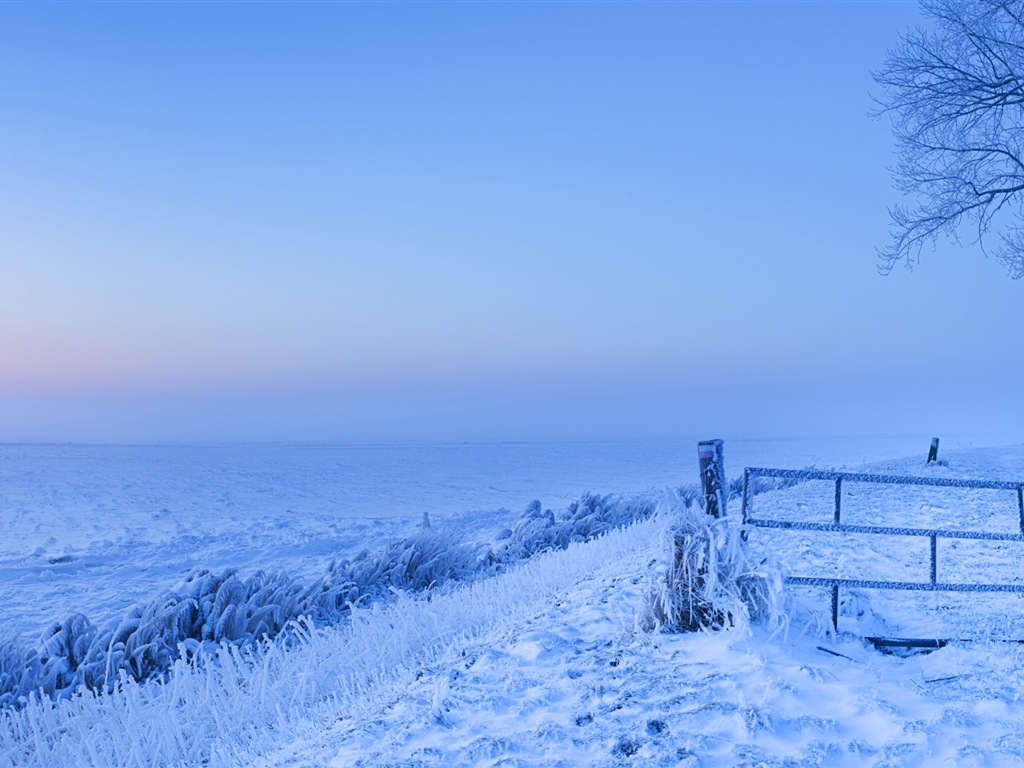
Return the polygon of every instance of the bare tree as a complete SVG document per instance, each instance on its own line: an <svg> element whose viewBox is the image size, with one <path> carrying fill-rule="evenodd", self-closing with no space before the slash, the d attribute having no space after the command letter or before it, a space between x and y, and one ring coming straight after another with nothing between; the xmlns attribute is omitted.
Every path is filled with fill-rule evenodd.
<svg viewBox="0 0 1024 768"><path fill-rule="evenodd" d="M893 224L891 245L879 251L881 272L888 273L899 262L911 267L919 261L922 247L943 234L958 242L965 226L977 234L971 240L985 249L986 239L998 238L993 253L1015 279L1024 276L1024 28L1024 0L921 0L922 12L934 22L933 29L912 31L902 35L896 47L888 52L884 68L874 78L885 89L878 113L890 116L897 141L899 162L892 171L898 188L918 201L913 207L895 206L889 210Z"/></svg>

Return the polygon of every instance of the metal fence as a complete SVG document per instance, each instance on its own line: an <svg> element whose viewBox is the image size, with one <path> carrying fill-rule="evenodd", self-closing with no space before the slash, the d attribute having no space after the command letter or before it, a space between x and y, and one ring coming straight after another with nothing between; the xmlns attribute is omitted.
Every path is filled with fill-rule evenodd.
<svg viewBox="0 0 1024 768"><path fill-rule="evenodd" d="M745 531L752 527L835 533L846 533L928 537L930 541L930 577L928 581L915 582L796 576L786 577L786 583L799 585L832 587L832 626L838 630L839 588L861 588L923 591L1024 593L1024 584L989 584L945 582L938 579L937 541L941 538L1024 542L1024 482L1012 482L941 478L930 478L809 470L748 468L744 471L742 510ZM846 483L868 483L913 486L929 486L1014 491L1017 499L1019 533L973 531L941 528L925 528L848 524L842 522L842 488ZM795 482L814 480L833 481L835 485L833 522L819 523L757 518L753 514L753 485L757 478L789 479Z"/></svg>

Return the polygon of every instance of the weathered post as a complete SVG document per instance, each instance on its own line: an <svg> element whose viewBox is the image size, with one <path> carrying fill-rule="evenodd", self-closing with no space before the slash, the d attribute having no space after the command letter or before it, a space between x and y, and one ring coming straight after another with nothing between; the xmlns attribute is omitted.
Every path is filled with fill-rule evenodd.
<svg viewBox="0 0 1024 768"><path fill-rule="evenodd" d="M937 461L939 442L939 437L932 437L931 443L926 464L927 465Z"/></svg>
<svg viewBox="0 0 1024 768"><path fill-rule="evenodd" d="M840 602L839 597L839 588L838 584L833 584L831 590L831 616L834 633L838 631L838 623Z"/></svg>
<svg viewBox="0 0 1024 768"><path fill-rule="evenodd" d="M717 518L726 515L726 502L727 496L725 484L723 441L717 439L698 442L699 465L705 513Z"/></svg>
<svg viewBox="0 0 1024 768"><path fill-rule="evenodd" d="M695 630L705 626L719 626L724 618L707 599L706 590L711 548L715 546L714 541L699 530L691 530L689 526L678 528L674 535L674 552L673 567L668 581L670 600L666 608L666 617L670 625L683 630ZM721 439L698 442L699 471L701 479L704 512L717 518L725 514L723 451Z"/></svg>

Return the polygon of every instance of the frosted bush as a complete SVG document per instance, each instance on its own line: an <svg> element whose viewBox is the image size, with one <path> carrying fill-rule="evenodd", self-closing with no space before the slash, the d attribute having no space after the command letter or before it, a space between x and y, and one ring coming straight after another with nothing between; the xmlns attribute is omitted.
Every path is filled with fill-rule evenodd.
<svg viewBox="0 0 1024 768"><path fill-rule="evenodd" d="M601 496L589 493L585 493L556 516L552 510L542 510L539 500L531 502L516 521L498 556L499 560L514 561L527 558L542 551L566 548L570 543L588 541L609 531L652 516L656 506L653 499L646 497L626 499L610 495Z"/></svg>
<svg viewBox="0 0 1024 768"><path fill-rule="evenodd" d="M0 638L0 708L10 707L19 703L28 692L39 688L41 680L41 667L36 652L28 650L10 637Z"/></svg>
<svg viewBox="0 0 1024 768"><path fill-rule="evenodd" d="M773 631L784 628L786 621L782 575L777 566L765 560L757 561L751 557L738 527L730 524L729 518L715 518L706 514L695 504L686 505L677 493L662 503L663 513L673 521L666 531L663 548L666 558L652 589L641 619L646 629L659 627L673 631L691 631L737 627L743 629L754 623L766 625Z"/></svg>
<svg viewBox="0 0 1024 768"><path fill-rule="evenodd" d="M95 628L83 614L74 614L64 621L53 625L44 634L38 655L41 666L41 673L38 687L48 694L53 695L73 689L76 681L76 671L87 656L97 633Z"/></svg>

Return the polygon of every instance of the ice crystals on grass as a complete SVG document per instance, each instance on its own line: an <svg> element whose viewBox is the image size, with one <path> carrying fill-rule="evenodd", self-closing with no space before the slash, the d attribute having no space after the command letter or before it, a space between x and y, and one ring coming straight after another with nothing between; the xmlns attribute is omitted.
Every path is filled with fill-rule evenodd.
<svg viewBox="0 0 1024 768"><path fill-rule="evenodd" d="M667 530L664 548L667 558L654 582L640 620L641 627L648 629L661 628L676 631L693 631L705 629L746 628L752 623L764 624L772 631L783 630L787 624L782 575L778 567L770 561L752 557L737 527L732 526L728 518L713 518L694 505L685 505L679 494L670 494L662 501L662 513L674 520Z"/></svg>
<svg viewBox="0 0 1024 768"><path fill-rule="evenodd" d="M201 569L189 575L176 589L134 609L117 621L98 628L80 613L52 626L34 650L12 641L0 642L0 707L18 705L29 693L41 691L53 698L67 698L80 687L93 691L111 691L122 678L139 681L158 678L167 673L177 660L224 643L247 648L285 632L304 616L324 625L336 623L348 616L355 606L392 598L394 594L432 589L497 573L538 553L585 541L653 514L654 502L648 497L624 498L586 494L557 514L535 501L522 512L504 536L490 545L459 540L454 532L434 529L425 513L420 527L405 539L393 542L377 552L365 551L352 558L333 562L319 579L306 586L286 574L258 571L245 579L233 570L216 573Z"/></svg>

